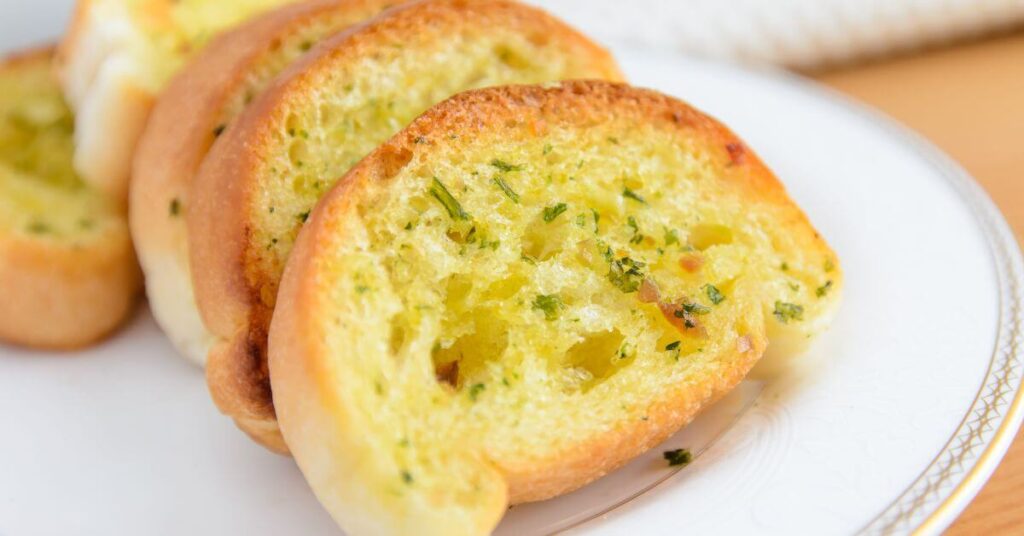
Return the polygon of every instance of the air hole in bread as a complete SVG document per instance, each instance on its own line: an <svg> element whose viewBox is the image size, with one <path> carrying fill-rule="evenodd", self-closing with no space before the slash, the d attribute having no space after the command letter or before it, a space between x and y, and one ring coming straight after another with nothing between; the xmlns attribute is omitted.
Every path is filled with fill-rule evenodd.
<svg viewBox="0 0 1024 536"><path fill-rule="evenodd" d="M442 341L433 354L434 369L438 380L461 391L493 377L493 368L500 366L508 344L508 324L484 307L471 309L459 317L471 332L446 343Z"/></svg>
<svg viewBox="0 0 1024 536"><path fill-rule="evenodd" d="M585 392L607 379L633 359L634 354L618 329L603 332L586 334L581 341L570 348L566 354L563 366L564 370L562 376L564 391L578 391Z"/></svg>

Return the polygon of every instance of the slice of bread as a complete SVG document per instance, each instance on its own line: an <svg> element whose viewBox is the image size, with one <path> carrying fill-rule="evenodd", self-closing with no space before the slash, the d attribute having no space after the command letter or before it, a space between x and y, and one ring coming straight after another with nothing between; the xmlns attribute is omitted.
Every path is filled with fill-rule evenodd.
<svg viewBox="0 0 1024 536"><path fill-rule="evenodd" d="M214 35L258 13L292 0L79 0L72 22L59 49L58 71L65 96L76 115L74 167L87 183L121 201L126 200L133 151L154 100L170 78Z"/></svg>
<svg viewBox="0 0 1024 536"><path fill-rule="evenodd" d="M71 168L73 118L52 75L52 48L24 53L0 62L0 339L32 347L52 349L72 349L97 341L118 326L133 308L141 281L125 221L117 206L83 184Z"/></svg>
<svg viewBox="0 0 1024 536"><path fill-rule="evenodd" d="M328 0L286 6L252 20L214 39L170 83L156 103L138 145L133 165L129 209L132 235L145 276L149 304L157 321L182 354L196 363L204 364L213 338L203 325L195 304L189 267L185 214L191 205L188 195L193 178L214 141L255 96L259 95L279 72L322 39L350 25L380 13L396 0Z"/></svg>
<svg viewBox="0 0 1024 536"><path fill-rule="evenodd" d="M664 440L743 379L771 340L806 340L826 327L839 300L842 277L836 257L758 157L725 127L681 102L657 93L606 82L566 82L558 86L493 88L461 94L433 108L358 164L318 205L297 240L284 275L270 333L270 369L275 403L285 439L314 492L339 524L351 534L484 534L494 527L509 504L546 499L579 488Z"/></svg>
<svg viewBox="0 0 1024 536"><path fill-rule="evenodd" d="M213 146L194 183L187 218L191 265L197 301L206 325L219 340L209 354L207 376L212 395L221 410L235 418L240 427L271 448L282 444L275 420L266 362L266 334L276 297L278 280L294 239L317 199L356 162L436 102L465 89L509 83L529 83L572 78L620 78L616 65L608 53L545 12L505 0L433 0L397 7L370 22L328 39L285 71L235 122Z"/></svg>

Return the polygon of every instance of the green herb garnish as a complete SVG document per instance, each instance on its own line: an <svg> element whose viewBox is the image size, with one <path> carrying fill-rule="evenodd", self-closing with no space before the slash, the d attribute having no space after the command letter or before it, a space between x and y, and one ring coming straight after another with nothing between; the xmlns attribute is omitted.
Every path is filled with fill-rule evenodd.
<svg viewBox="0 0 1024 536"><path fill-rule="evenodd" d="M521 171L524 166L520 165L511 164L499 159L493 159L489 164L502 172L508 172Z"/></svg>
<svg viewBox="0 0 1024 536"><path fill-rule="evenodd" d="M175 217L180 215L181 209L181 201L177 198L175 198L170 201L169 206L169 212L170 216Z"/></svg>
<svg viewBox="0 0 1024 536"><path fill-rule="evenodd" d="M549 321L557 319L560 311L564 306L560 298L556 295L537 295L532 304L533 309L543 311L545 318Z"/></svg>
<svg viewBox="0 0 1024 536"><path fill-rule="evenodd" d="M678 349L680 347L681 341L677 340L677 341L672 342L665 346L665 351L670 351Z"/></svg>
<svg viewBox="0 0 1024 536"><path fill-rule="evenodd" d="M37 221L32 221L27 227L27 231L34 234L45 234L50 232L51 230L50 226L45 223Z"/></svg>
<svg viewBox="0 0 1024 536"><path fill-rule="evenodd" d="M827 295L833 284L833 280L827 280L826 283L816 289L816 294L819 299Z"/></svg>
<svg viewBox="0 0 1024 536"><path fill-rule="evenodd" d="M632 244L638 244L642 242L645 236L639 232L639 228L638 224L636 220L632 215L627 218L627 224L632 230L632 236L629 242Z"/></svg>
<svg viewBox="0 0 1024 536"><path fill-rule="evenodd" d="M297 219L302 223L304 223L308 220L310 213L309 209L297 215Z"/></svg>
<svg viewBox="0 0 1024 536"><path fill-rule="evenodd" d="M631 293L637 291L645 276L642 270L645 266L645 263L635 261L627 256L611 262L608 277L609 281L624 293ZM610 247L606 252L606 257L611 255Z"/></svg>
<svg viewBox="0 0 1024 536"><path fill-rule="evenodd" d="M663 458L668 462L669 466L685 466L692 462L692 453L687 449L676 449L663 452Z"/></svg>
<svg viewBox="0 0 1024 536"><path fill-rule="evenodd" d="M682 306L682 310L686 313L699 315L703 315L707 314L711 312L710 308L699 303L693 302L688 303L684 303Z"/></svg>
<svg viewBox="0 0 1024 536"><path fill-rule="evenodd" d="M718 305L727 298L722 294L718 288L711 284L707 284L702 287L712 304Z"/></svg>
<svg viewBox="0 0 1024 536"><path fill-rule="evenodd" d="M674 244L680 244L678 236L676 229L665 228L665 237L664 239L666 247L670 246Z"/></svg>
<svg viewBox="0 0 1024 536"><path fill-rule="evenodd" d="M546 143L543 147L542 152L542 154L546 156L547 155L551 152L553 148L551 144L550 143Z"/></svg>
<svg viewBox="0 0 1024 536"><path fill-rule="evenodd" d="M414 480L413 477L409 471L405 470L404 469L401 473L401 475L402 481L406 484L412 484Z"/></svg>
<svg viewBox="0 0 1024 536"><path fill-rule="evenodd" d="M638 202L642 204L647 204L646 200L638 194L629 188L628 187L624 187L622 194L625 198L631 199Z"/></svg>
<svg viewBox="0 0 1024 536"><path fill-rule="evenodd" d="M434 177L429 192L434 198L438 200L448 213L453 220L461 220L465 221L470 219L470 215L464 211L461 205L452 195L441 181L436 177Z"/></svg>
<svg viewBox="0 0 1024 536"><path fill-rule="evenodd" d="M780 270L783 271L787 271L789 270L789 266L787 262L782 262L780 266Z"/></svg>
<svg viewBox="0 0 1024 536"><path fill-rule="evenodd" d="M471 401L476 401L481 392L482 392L486 389L486 385L483 383L476 383L471 386L468 392L468 395Z"/></svg>
<svg viewBox="0 0 1024 536"><path fill-rule="evenodd" d="M212 132L215 137L219 137L226 129L226 125L224 124L220 124L214 128Z"/></svg>
<svg viewBox="0 0 1024 536"><path fill-rule="evenodd" d="M801 321L803 318L803 312L804 310L802 306L777 300L775 303L775 308L773 312L774 316L782 323L787 323L792 320Z"/></svg>
<svg viewBox="0 0 1024 536"><path fill-rule="evenodd" d="M549 223L556 219L556 218L567 210L567 204L563 203L558 203L548 207L543 208L543 220Z"/></svg>
<svg viewBox="0 0 1024 536"><path fill-rule="evenodd" d="M494 177L492 180L503 192L510 200L517 204L520 202L520 198L518 194L508 185L506 181L499 177Z"/></svg>

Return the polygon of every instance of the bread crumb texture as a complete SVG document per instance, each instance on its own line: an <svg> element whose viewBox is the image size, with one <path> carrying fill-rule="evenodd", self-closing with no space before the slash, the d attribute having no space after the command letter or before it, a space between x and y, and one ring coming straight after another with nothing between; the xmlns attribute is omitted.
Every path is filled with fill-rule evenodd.
<svg viewBox="0 0 1024 536"><path fill-rule="evenodd" d="M10 236L71 246L95 242L111 232L125 233L125 225L114 206L98 194L85 186L72 170L72 145L73 118L53 77L49 51L41 51L7 61L0 70L0 189L0 232Z"/></svg>
<svg viewBox="0 0 1024 536"><path fill-rule="evenodd" d="M310 259L301 260L304 293L296 322L309 356L287 356L271 365L291 359L314 360L316 395L333 417L318 424L334 430L333 454L353 462L339 478L357 480L393 517L461 523L507 490L512 502L541 499L568 488L516 489L523 482L571 482L574 488L626 461L615 458L650 416L673 428L650 433L660 439L683 423L665 415L689 412L690 392L699 405L736 382L765 348L766 338L803 341L823 329L838 298L841 277L837 259L753 153L723 127L681 103L651 92L597 82L548 87L497 89L461 95L435 108L361 164L312 216ZM471 61L440 78L463 78L482 69L505 69L537 57L510 46L516 60L498 67ZM315 188L298 175L285 182L299 211ZM354 102L369 116L390 101L360 102L358 85L330 105ZM351 124L332 132L341 164L346 162ZM307 143L332 143L281 134L294 141L294 159L305 159ZM268 220L267 230L288 232L278 221ZM560 465L579 477L558 475ZM485 53L473 46L465 56ZM587 474L587 462L601 469ZM533 467L550 474L529 475Z"/></svg>
<svg viewBox="0 0 1024 536"><path fill-rule="evenodd" d="M397 13L377 26L358 32L343 46L338 47L332 68L313 68L290 83L303 89L287 96L291 99L275 109L260 162L254 174L259 182L248 208L252 224L248 255L255 270L254 283L265 305L272 306L283 267L296 235L316 202L341 176L368 153L432 105L460 91L488 86L581 78L621 79L616 66L608 55L581 36L570 32L562 23L538 11L507 2L432 2Z"/></svg>

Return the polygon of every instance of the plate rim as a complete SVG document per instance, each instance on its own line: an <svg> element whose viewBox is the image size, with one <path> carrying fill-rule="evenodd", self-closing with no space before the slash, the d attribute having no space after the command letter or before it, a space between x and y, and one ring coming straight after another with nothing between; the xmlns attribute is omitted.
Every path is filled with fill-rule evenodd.
<svg viewBox="0 0 1024 536"><path fill-rule="evenodd" d="M614 40L607 43L613 52L626 50L673 61L683 61L783 85L834 106L865 122L920 158L965 205L984 240L992 261L997 295L997 326L985 376L957 427L925 469L891 501L854 533L859 534L939 534L952 524L986 483L1012 443L1024 419L1024 251L1002 213L984 188L958 163L924 136L878 109L805 76L768 65L731 64ZM641 496L654 491L672 478L676 473L637 496L606 511L600 518L621 509ZM595 519L590 519L574 526L581 529Z"/></svg>
<svg viewBox="0 0 1024 536"><path fill-rule="evenodd" d="M965 204L984 238L992 260L998 296L998 323L985 376L962 420L939 452L913 482L858 532L865 534L911 533L916 534L939 534L952 524L987 482L1012 443L1024 419L1024 253L1005 217L980 183L957 162L921 134L879 110L829 87L793 74L781 72L782 82L811 91L877 127L915 153L934 170ZM998 418L998 426L993 428L989 422Z"/></svg>

